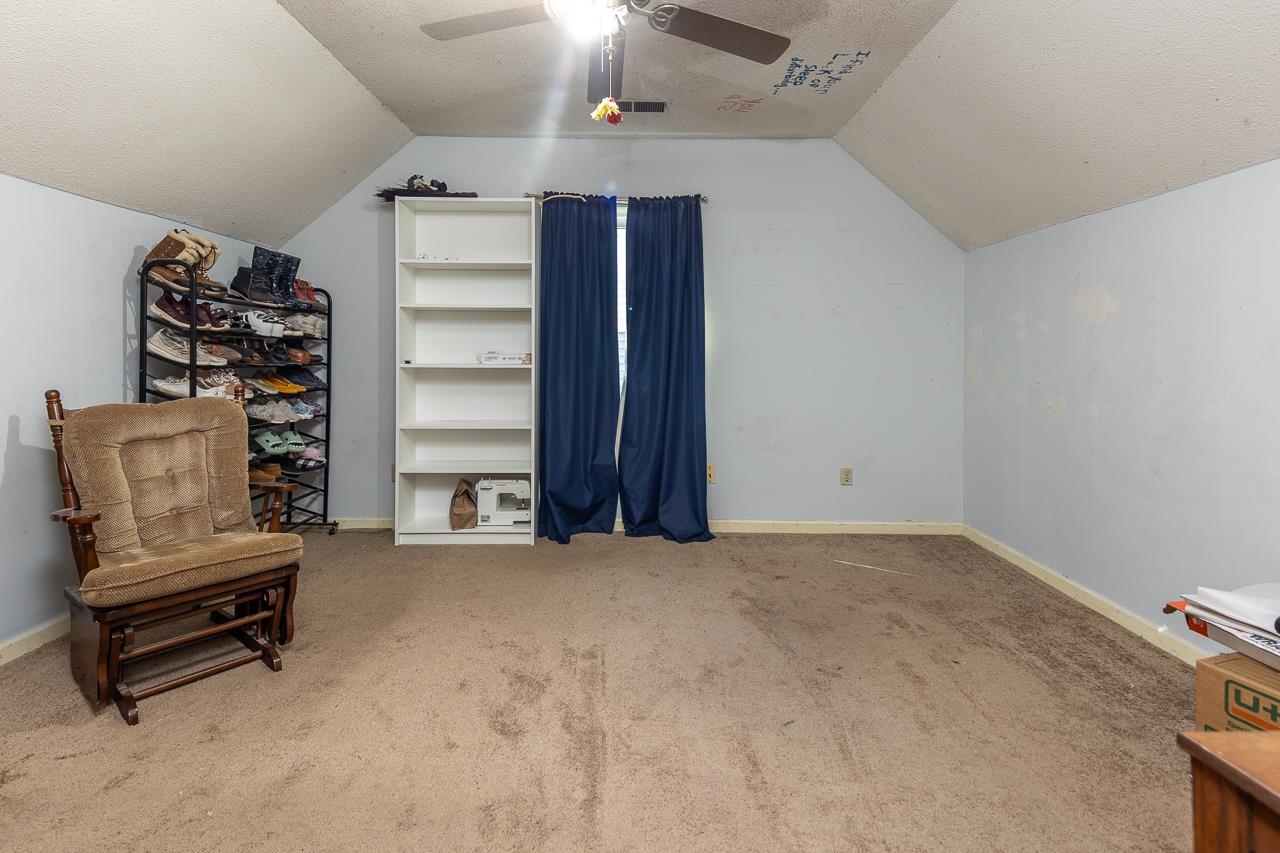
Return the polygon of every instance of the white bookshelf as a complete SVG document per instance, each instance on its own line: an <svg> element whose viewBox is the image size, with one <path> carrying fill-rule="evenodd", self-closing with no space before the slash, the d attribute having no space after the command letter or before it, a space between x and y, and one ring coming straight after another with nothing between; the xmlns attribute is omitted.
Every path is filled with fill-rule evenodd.
<svg viewBox="0 0 1280 853"><path fill-rule="evenodd" d="M395 204L397 270L395 544L534 544L537 505L531 523L450 531L448 518L450 500L459 477L475 481L485 477L528 480L536 500L534 415L537 364L482 365L476 356L487 351L535 353L536 336L535 202L531 199L399 198Z"/></svg>

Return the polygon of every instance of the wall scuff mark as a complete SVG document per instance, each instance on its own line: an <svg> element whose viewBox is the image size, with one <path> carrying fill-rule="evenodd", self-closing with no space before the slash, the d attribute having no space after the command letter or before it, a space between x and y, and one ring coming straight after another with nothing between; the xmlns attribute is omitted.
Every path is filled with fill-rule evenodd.
<svg viewBox="0 0 1280 853"><path fill-rule="evenodd" d="M1090 325L1100 325L1118 315L1120 311L1119 303L1109 291L1101 288L1077 288L1075 294L1075 307L1077 312L1088 321Z"/></svg>

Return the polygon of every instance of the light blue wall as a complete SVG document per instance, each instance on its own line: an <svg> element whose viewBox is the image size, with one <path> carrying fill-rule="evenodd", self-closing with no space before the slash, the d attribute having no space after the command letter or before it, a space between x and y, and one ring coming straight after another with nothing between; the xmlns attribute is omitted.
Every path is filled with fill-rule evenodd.
<svg viewBox="0 0 1280 853"><path fill-rule="evenodd" d="M77 581L65 530L47 520L50 511L62 508L43 401L44 390L57 387L71 407L132 399L136 340L136 270L145 254L176 223L0 175L0 255L10 272L3 281L4 334L0 336L0 397L6 404L5 436L0 464L0 646L66 615L60 588ZM214 275L233 274L239 259L250 255L252 246L210 234L225 251Z"/></svg>
<svg viewBox="0 0 1280 853"><path fill-rule="evenodd" d="M1161 616L1161 603L1202 585L1228 588L1280 577L1280 277L1280 162L1273 162L970 252L966 259L965 522L1155 623L1188 637L1182 618Z"/></svg>
<svg viewBox="0 0 1280 853"><path fill-rule="evenodd" d="M717 466L717 484L709 489L711 518L858 521L958 521L961 516L961 363L964 260L961 252L830 140L781 141L751 140L466 139L416 138L284 247L302 258L302 276L335 292L334 515L345 517L389 517L392 513L394 330L392 210L372 193L416 173L486 196L515 196L548 189L628 195L705 193L713 200L704 213L708 340L708 460ZM856 486L839 487L838 469L854 466Z"/></svg>

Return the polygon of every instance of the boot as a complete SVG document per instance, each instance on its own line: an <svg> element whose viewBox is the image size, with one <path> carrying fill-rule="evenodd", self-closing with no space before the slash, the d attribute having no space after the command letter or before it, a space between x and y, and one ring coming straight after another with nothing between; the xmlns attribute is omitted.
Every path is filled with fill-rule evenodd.
<svg viewBox="0 0 1280 853"><path fill-rule="evenodd" d="M202 259L187 243L179 239L171 232L152 248L145 258L143 263L156 260L175 260L184 261L196 268ZM147 274L148 281L170 291L184 294L189 292L192 281L183 267L176 264L171 266L165 265L152 267Z"/></svg>
<svg viewBox="0 0 1280 853"><path fill-rule="evenodd" d="M196 264L197 282L201 291L210 296L225 295L227 288L222 282L215 281L207 275L220 255L220 251L216 243L206 238L183 229L173 229L166 235L185 244L195 255L198 259Z"/></svg>
<svg viewBox="0 0 1280 853"><path fill-rule="evenodd" d="M290 310L310 310L310 304L298 299L294 292L293 283L300 264L300 259L286 254L255 246L253 258L253 269L265 273L268 277L275 302Z"/></svg>

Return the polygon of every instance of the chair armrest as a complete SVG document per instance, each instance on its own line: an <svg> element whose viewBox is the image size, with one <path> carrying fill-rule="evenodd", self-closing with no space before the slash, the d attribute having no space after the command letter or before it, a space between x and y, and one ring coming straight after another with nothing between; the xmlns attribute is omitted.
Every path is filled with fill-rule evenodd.
<svg viewBox="0 0 1280 853"><path fill-rule="evenodd" d="M71 527L78 527L84 525L90 525L100 520L100 513L87 511L77 508L66 508L51 513L50 520L64 523Z"/></svg>
<svg viewBox="0 0 1280 853"><path fill-rule="evenodd" d="M96 536L93 529L93 523L101 519L100 512L88 511L78 508L66 508L50 513L50 520L64 523L67 527L78 574L82 580L89 571L98 568L99 561L96 551Z"/></svg>

